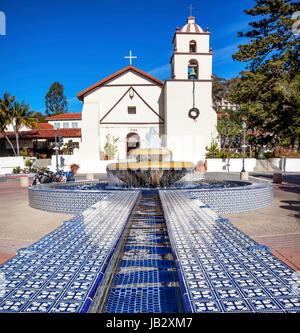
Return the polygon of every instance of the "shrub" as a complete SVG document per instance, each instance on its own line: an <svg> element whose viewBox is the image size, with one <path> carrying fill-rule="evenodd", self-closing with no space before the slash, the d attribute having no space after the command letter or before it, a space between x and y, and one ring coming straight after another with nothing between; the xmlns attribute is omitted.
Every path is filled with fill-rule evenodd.
<svg viewBox="0 0 300 333"><path fill-rule="evenodd" d="M29 156L28 148L27 147L23 147L23 148L20 153L21 156L26 156L24 157Z"/></svg>
<svg viewBox="0 0 300 333"><path fill-rule="evenodd" d="M32 166L32 161L30 160L26 160L25 162L25 166L29 168Z"/></svg>
<svg viewBox="0 0 300 333"><path fill-rule="evenodd" d="M219 153L219 149L217 144L215 143L211 143L210 147L206 146L205 148L207 152L206 155L205 153L206 158L217 158L217 156Z"/></svg>
<svg viewBox="0 0 300 333"><path fill-rule="evenodd" d="M288 148L286 148L281 146L277 146L279 147L275 147L274 152L274 156L272 157L280 158L284 158L282 157L289 158L300 158L300 151L295 151Z"/></svg>
<svg viewBox="0 0 300 333"><path fill-rule="evenodd" d="M19 167L15 167L13 170L13 174L17 174L21 173L22 169Z"/></svg>
<svg viewBox="0 0 300 333"><path fill-rule="evenodd" d="M216 157L219 158L228 158L228 152L221 150L220 151L217 155Z"/></svg>

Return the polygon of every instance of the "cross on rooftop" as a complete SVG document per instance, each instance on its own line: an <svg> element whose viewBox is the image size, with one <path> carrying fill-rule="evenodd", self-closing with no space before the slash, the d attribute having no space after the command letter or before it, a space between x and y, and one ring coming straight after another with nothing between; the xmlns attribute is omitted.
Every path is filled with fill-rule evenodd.
<svg viewBox="0 0 300 333"><path fill-rule="evenodd" d="M126 58L130 59L130 65L132 65L132 59L137 58L136 56L132 56L132 53L130 49L130 55L128 56L123 57Z"/></svg>
<svg viewBox="0 0 300 333"><path fill-rule="evenodd" d="M190 16L192 16L192 10L196 8L191 5L188 7L190 10Z"/></svg>

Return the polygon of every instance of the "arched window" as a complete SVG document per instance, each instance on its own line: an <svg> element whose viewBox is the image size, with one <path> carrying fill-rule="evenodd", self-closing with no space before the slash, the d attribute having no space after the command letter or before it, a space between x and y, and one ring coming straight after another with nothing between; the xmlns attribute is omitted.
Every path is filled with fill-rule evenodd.
<svg viewBox="0 0 300 333"><path fill-rule="evenodd" d="M188 68L188 78L191 79L198 79L199 68L198 67L198 61L194 59L193 59L189 61Z"/></svg>
<svg viewBox="0 0 300 333"><path fill-rule="evenodd" d="M196 53L197 51L197 46L196 41L192 40L191 42L190 40L189 47L189 52L192 53Z"/></svg>

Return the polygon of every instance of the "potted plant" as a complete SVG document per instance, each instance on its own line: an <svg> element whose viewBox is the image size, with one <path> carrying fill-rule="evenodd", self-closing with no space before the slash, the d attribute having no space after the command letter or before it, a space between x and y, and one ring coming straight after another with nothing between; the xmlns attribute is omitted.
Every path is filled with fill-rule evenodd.
<svg viewBox="0 0 300 333"><path fill-rule="evenodd" d="M75 174L76 174L78 169L79 169L80 166L77 164L73 163L70 167L70 168L74 173Z"/></svg>
<svg viewBox="0 0 300 333"><path fill-rule="evenodd" d="M104 148L105 156L107 157L104 159L110 159L108 160L114 159L114 156L117 151L117 144L116 144L119 139L114 137L109 134L107 134L106 137L106 142Z"/></svg>

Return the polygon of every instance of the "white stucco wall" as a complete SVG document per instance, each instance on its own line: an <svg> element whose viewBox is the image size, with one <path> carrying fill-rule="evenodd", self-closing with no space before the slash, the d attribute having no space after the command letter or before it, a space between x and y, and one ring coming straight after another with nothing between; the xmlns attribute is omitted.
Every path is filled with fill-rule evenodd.
<svg viewBox="0 0 300 333"><path fill-rule="evenodd" d="M193 105L193 81L181 81L171 80L166 82L165 91L165 110L166 126L167 144L168 148L172 150L174 159L178 160L189 161L196 163L200 160L205 160L205 146L209 146L211 142L217 135L216 124L217 126L217 116L211 105L211 82L195 82L195 107L199 108L200 114L196 121L188 117L188 113Z"/></svg>
<svg viewBox="0 0 300 333"><path fill-rule="evenodd" d="M72 123L78 123L77 128L81 128L82 124L81 125L82 121L81 119L72 119L68 120L52 120L47 122L53 126L58 123L59 124L60 124L59 128L64 128L64 123L68 123L69 127L66 128L73 128L72 125Z"/></svg>
<svg viewBox="0 0 300 333"><path fill-rule="evenodd" d="M100 160L99 155L99 149L100 145L99 140L99 105L97 101L86 101L83 106L82 117L82 127L81 131L82 135L82 141L80 145L78 156L80 163L81 172L85 173L95 162L96 161Z"/></svg>
<svg viewBox="0 0 300 333"><path fill-rule="evenodd" d="M188 34L176 33L174 40L174 46L176 46L178 52L189 52L189 44L192 40L196 41L197 46L196 51L198 53L202 53L209 52L209 41L210 35L206 33L198 34L192 33Z"/></svg>
<svg viewBox="0 0 300 333"><path fill-rule="evenodd" d="M120 160L124 160L127 158L126 153L127 146L126 138L129 133L135 133L139 135L140 139L140 148L144 148L146 143L146 135L149 131L151 127L155 128L156 132L159 133L159 129L158 125L134 125L130 126L122 125L109 125L111 126L101 127L100 134L100 142L104 144L100 146L102 151L106 140L105 136L109 133L116 138L120 138L117 143L118 150L115 156L115 159Z"/></svg>
<svg viewBox="0 0 300 333"><path fill-rule="evenodd" d="M142 148L144 144L146 134L152 126L158 132L160 131L159 122L162 122L158 114L163 118L163 105L162 88L151 80L135 72L129 71L109 82L105 85L95 89L84 96L84 105L82 115L82 143L80 147L80 158L85 159L97 159L96 156L103 149L106 142L106 136L108 133L112 136L119 138L118 145L117 159L126 159L126 138L129 133L136 133L140 136ZM136 107L136 114L128 114L128 106L132 106ZM134 88L132 99L127 91L130 87ZM120 99L120 103L116 104Z"/></svg>
<svg viewBox="0 0 300 333"><path fill-rule="evenodd" d="M212 67L212 55L201 55L187 54L189 55L183 54L175 54L173 59L174 63L174 70L175 78L178 79L188 79L188 67L189 61L194 59L198 61L198 79L210 80L211 79Z"/></svg>
<svg viewBox="0 0 300 333"><path fill-rule="evenodd" d="M220 159L222 158L208 158L207 160L206 158L207 164L207 172L241 172L243 164L243 159L241 158L227 159L229 158ZM245 158L244 163L245 161L245 168L246 172L253 172L254 169L256 165L256 159L252 158Z"/></svg>
<svg viewBox="0 0 300 333"><path fill-rule="evenodd" d="M15 156L11 157L0 157L0 175L9 174L11 174L12 173L14 168L19 167L22 169L26 168L25 167L25 162L27 159L31 160L35 160L35 158L29 157L18 156Z"/></svg>
<svg viewBox="0 0 300 333"><path fill-rule="evenodd" d="M21 125L19 131L30 131L33 129L31 128L27 127L23 125ZM10 124L8 126L7 124L6 131L7 132L13 132L14 130L13 126Z"/></svg>
<svg viewBox="0 0 300 333"><path fill-rule="evenodd" d="M283 158L282 165L282 170L286 172L300 172L300 159L298 158Z"/></svg>

